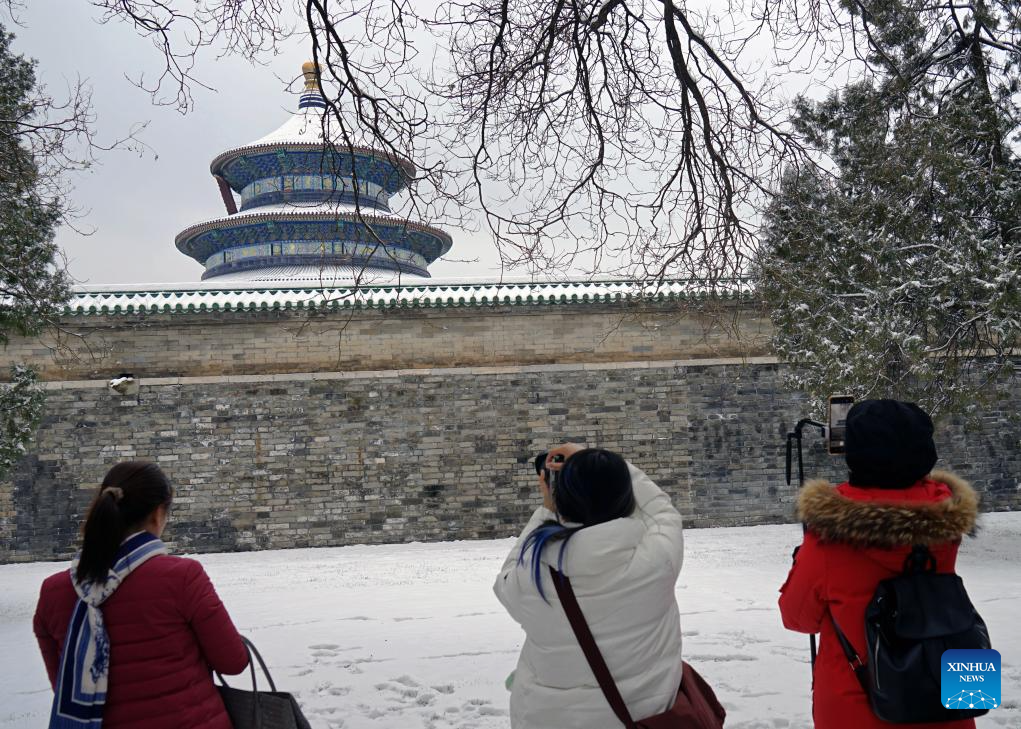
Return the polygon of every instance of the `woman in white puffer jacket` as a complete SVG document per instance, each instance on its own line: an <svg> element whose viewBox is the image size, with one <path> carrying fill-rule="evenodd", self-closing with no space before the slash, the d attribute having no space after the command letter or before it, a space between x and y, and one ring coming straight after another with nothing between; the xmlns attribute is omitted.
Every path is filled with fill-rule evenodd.
<svg viewBox="0 0 1021 729"><path fill-rule="evenodd" d="M513 679L510 707L512 729L617 729L622 726L606 701L574 635L550 577L549 566L559 569L570 579L580 607L630 713L637 720L665 711L675 700L681 680L681 631L675 588L683 557L682 519L668 496L639 470L612 452L569 444L550 450L545 466L560 473L552 493L540 473L544 505L536 510L504 565L493 590L527 635ZM558 454L568 459L561 465L552 460Z"/></svg>

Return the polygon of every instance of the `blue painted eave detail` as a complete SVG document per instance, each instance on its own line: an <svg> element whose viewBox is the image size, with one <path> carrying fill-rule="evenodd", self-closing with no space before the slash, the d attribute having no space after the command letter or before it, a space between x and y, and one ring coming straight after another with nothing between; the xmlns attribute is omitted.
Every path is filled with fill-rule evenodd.
<svg viewBox="0 0 1021 729"><path fill-rule="evenodd" d="M426 278L430 277L428 270L410 264L397 262L382 255L369 257L361 256L346 256L320 255L311 260L316 265L327 267L331 265L349 267L355 270L363 269L370 270L386 270ZM202 275L203 280L213 279L224 275L246 271L290 265L299 266L309 266L311 257L307 256L275 256L271 257L254 257L227 262L208 269Z"/></svg>
<svg viewBox="0 0 1021 729"><path fill-rule="evenodd" d="M358 180L370 182L380 186L392 195L405 188L410 181L406 170L394 164L383 155L366 151L346 152L342 150L330 151L319 146L277 145L242 153L213 168L213 174L222 176L234 191L239 193L253 181L286 175L328 175L338 179L352 179L356 175Z"/></svg>
<svg viewBox="0 0 1021 729"><path fill-rule="evenodd" d="M275 215L267 213L248 216L240 216L213 224L196 226L181 233L176 240L177 249L203 264L213 254L244 245L282 243L298 241L379 243L361 220L348 218L342 215ZM452 245L451 237L441 230L396 219L368 218L373 231L385 245L416 252L431 263L448 251Z"/></svg>

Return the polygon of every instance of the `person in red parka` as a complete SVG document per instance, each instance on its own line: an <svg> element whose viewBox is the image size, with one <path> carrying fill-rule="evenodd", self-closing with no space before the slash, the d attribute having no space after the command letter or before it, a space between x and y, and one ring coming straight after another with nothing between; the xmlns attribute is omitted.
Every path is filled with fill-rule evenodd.
<svg viewBox="0 0 1021 729"><path fill-rule="evenodd" d="M915 405L890 400L867 400L856 405L848 414L845 444L850 481L835 487L824 481L812 481L805 484L799 499L799 515L806 528L805 539L795 553L795 562L780 592L779 605L784 627L801 633L821 633L813 680L813 716L816 729L891 729L895 726L876 717L835 635L834 619L859 654L866 656L865 611L880 581L900 575L913 545L925 544L936 559L938 572L953 573L961 538L974 530L978 512L978 497L968 483L950 473L931 470L937 459L931 418ZM915 729L975 729L974 719L947 722L910 724Z"/></svg>
<svg viewBox="0 0 1021 729"><path fill-rule="evenodd" d="M97 711L104 729L231 729L231 724L210 671L238 675L248 666L248 652L200 562L170 555L158 538L166 524L172 492L169 482L157 466L143 462L119 463L109 471L93 502L84 527L82 551L73 566L45 579L34 618L34 629L51 683L58 693L53 716L57 716L65 643L75 613L86 609L85 601L101 612L100 623L105 626L105 648L95 651L102 665L93 675L103 675L103 683L95 692L99 700L67 711ZM140 545L126 559L122 554L126 545Z"/></svg>

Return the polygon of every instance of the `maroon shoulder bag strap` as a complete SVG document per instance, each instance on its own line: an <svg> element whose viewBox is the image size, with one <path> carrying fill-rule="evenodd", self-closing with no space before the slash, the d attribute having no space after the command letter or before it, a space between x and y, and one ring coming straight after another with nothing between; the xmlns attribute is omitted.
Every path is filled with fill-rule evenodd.
<svg viewBox="0 0 1021 729"><path fill-rule="evenodd" d="M594 674L600 687L617 718L629 729L637 729L637 725L632 719L598 647L580 608L568 577L549 566L550 573L558 596L574 633L590 667Z"/></svg>

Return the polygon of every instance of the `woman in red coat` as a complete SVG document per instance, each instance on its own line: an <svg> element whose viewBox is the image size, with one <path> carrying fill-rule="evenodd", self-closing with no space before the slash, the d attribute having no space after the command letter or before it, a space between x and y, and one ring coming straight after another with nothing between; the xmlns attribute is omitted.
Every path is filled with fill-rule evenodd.
<svg viewBox="0 0 1021 729"><path fill-rule="evenodd" d="M159 537L165 526L172 495L171 485L157 466L142 462L123 462L111 468L89 510L83 532L83 546L70 571L64 570L44 580L33 626L56 695L49 727L101 726L105 729L231 729L231 724L211 676L211 669L227 674L241 673L248 664L248 652L200 563L168 554Z"/></svg>
<svg viewBox="0 0 1021 729"><path fill-rule="evenodd" d="M835 635L834 619L860 655L866 655L865 611L880 581L900 574L913 545L925 544L936 559L938 572L954 573L960 538L974 530L978 511L978 498L969 484L947 472L930 471L937 459L931 419L915 405L888 400L859 402L847 416L846 455L850 473L850 481L835 487L821 480L807 483L799 499L799 516L808 529L778 601L784 625L790 630L821 634L813 682L813 716L816 729L891 729L896 725L877 719ZM910 724L915 729L975 729L973 718L935 724Z"/></svg>

